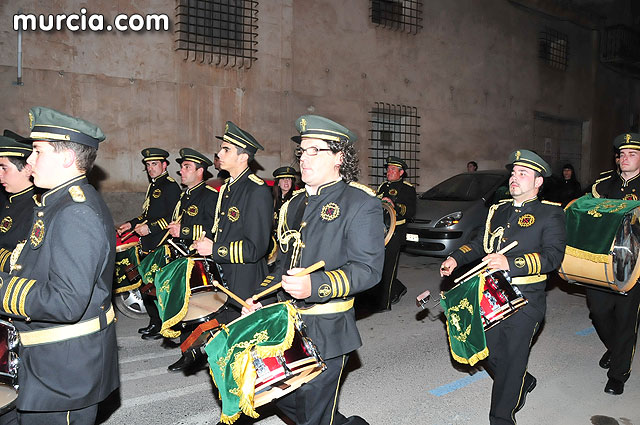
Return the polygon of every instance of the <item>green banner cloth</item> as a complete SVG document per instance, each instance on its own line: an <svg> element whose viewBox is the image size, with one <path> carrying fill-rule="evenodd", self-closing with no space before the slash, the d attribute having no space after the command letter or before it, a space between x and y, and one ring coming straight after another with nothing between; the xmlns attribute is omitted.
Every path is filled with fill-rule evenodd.
<svg viewBox="0 0 640 425"><path fill-rule="evenodd" d="M189 281L194 262L193 258L183 257L173 261L163 267L155 273L154 282L157 298L156 303L162 324L160 333L167 338L175 338L180 336L181 332L170 328L182 320L187 313L190 293Z"/></svg>
<svg viewBox="0 0 640 425"><path fill-rule="evenodd" d="M277 356L290 348L294 337L296 312L290 302L273 304L258 310L227 325L222 325L222 330L216 333L205 347L212 377L218 389L222 403L221 421L226 424L230 424L239 418L242 412L257 419L258 415L253 406L255 383L257 377L251 353L252 349L260 359Z"/></svg>
<svg viewBox="0 0 640 425"><path fill-rule="evenodd" d="M605 263L609 261L608 256L620 225L625 215L640 206L640 201L599 198L595 198L591 195L585 195L569 205L566 210L566 230L567 242L566 251L568 255L593 261Z"/></svg>
<svg viewBox="0 0 640 425"><path fill-rule="evenodd" d="M161 246L146 256L140 263L138 268L142 281L146 284L154 283L155 273L169 263L169 251L166 245Z"/></svg>
<svg viewBox="0 0 640 425"><path fill-rule="evenodd" d="M452 355L455 360L461 363L472 365L486 358L489 354L486 342L480 306L480 302L484 289L484 276L481 274L456 286L442 295L440 302L447 320L447 331Z"/></svg>
<svg viewBox="0 0 640 425"><path fill-rule="evenodd" d="M126 292L140 287L141 282L132 283L126 278L125 269L131 265L138 266L140 262L138 251L138 247L137 245L120 252L116 252L115 260L114 279L113 289L116 294Z"/></svg>

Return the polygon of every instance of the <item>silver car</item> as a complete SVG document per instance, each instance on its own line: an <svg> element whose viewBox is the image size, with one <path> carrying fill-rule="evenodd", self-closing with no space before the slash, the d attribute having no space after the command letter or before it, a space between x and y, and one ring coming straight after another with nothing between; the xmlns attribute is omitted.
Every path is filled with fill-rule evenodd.
<svg viewBox="0 0 640 425"><path fill-rule="evenodd" d="M472 237L483 230L489 206L500 199L509 198L508 187L509 171L505 170L490 170L458 174L438 184L418 197L415 219L407 224L406 244L405 251L416 254L439 257L444 257L465 243Z"/></svg>

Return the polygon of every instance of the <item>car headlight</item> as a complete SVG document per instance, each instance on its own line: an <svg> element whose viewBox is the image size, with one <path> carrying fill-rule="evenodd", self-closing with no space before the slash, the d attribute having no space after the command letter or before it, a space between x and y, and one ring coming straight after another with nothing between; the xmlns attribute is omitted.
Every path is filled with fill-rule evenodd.
<svg viewBox="0 0 640 425"><path fill-rule="evenodd" d="M458 211L448 215L437 221L434 227L449 227L454 225L458 223L461 219L463 215L462 212Z"/></svg>

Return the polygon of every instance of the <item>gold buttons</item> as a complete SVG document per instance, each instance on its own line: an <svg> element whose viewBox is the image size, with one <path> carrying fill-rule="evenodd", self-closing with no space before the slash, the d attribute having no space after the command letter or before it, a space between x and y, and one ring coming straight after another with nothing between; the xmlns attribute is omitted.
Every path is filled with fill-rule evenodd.
<svg viewBox="0 0 640 425"><path fill-rule="evenodd" d="M37 213L38 218L39 217L43 217L44 216L44 212L40 211Z"/></svg>

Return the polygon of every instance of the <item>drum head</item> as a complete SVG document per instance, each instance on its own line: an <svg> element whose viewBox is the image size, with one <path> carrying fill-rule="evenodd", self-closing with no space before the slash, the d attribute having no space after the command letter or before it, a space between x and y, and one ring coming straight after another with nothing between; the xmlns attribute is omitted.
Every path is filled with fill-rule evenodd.
<svg viewBox="0 0 640 425"><path fill-rule="evenodd" d="M116 250L117 253L123 252L134 246L138 245L138 242L129 242L131 243L127 243L116 246L115 250Z"/></svg>
<svg viewBox="0 0 640 425"><path fill-rule="evenodd" d="M194 294L192 294L189 300L188 310L183 320L183 322L200 319L220 310L227 300L228 296L222 292L216 291L209 291L205 292L201 292Z"/></svg>
<svg viewBox="0 0 640 425"><path fill-rule="evenodd" d="M9 411L15 407L15 402L18 396L18 392L13 386L4 384L0 384L0 414L3 414Z"/></svg>
<svg viewBox="0 0 640 425"><path fill-rule="evenodd" d="M636 208L630 213L625 216L618 230L613 246L613 266L614 282L620 290L625 292L631 289L635 284L640 274L640 264L638 261L638 254L640 246L640 209Z"/></svg>

